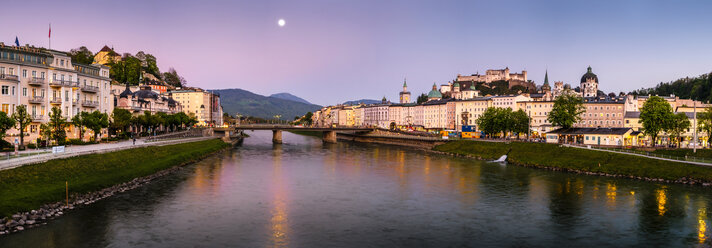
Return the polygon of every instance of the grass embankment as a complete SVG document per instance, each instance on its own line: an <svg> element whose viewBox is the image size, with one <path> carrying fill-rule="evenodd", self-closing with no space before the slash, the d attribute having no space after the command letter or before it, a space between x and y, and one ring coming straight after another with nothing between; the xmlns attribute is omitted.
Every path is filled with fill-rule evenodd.
<svg viewBox="0 0 712 248"><path fill-rule="evenodd" d="M555 144L511 142L509 143L473 141L459 140L461 141L452 141L434 148L437 151L477 157L483 159L496 159L508 152L508 161L517 164L527 166L559 168L565 170L584 171L589 172L662 179L674 181L682 178L693 179L705 182L712 182L712 168L708 167L676 162L672 162L636 156L577 148L561 147Z"/></svg>
<svg viewBox="0 0 712 248"><path fill-rule="evenodd" d="M675 156L683 158L686 156L691 157L703 158L708 159L712 159L712 150L708 149L697 149L696 153L693 152L693 149L680 148L678 149L655 149L651 151L650 149L634 149L640 151L648 151L652 153L663 155L671 156Z"/></svg>
<svg viewBox="0 0 712 248"><path fill-rule="evenodd" d="M311 136L321 138L323 137L323 132L319 131L288 131L295 134L307 136Z"/></svg>
<svg viewBox="0 0 712 248"><path fill-rule="evenodd" d="M39 208L44 204L60 201L65 198L65 180L69 183L70 194L91 192L129 181L139 177L147 176L171 167L195 161L229 145L219 140L210 140L172 145L130 149L108 153L87 155L62 159L51 160L40 164L28 165L8 170L0 171L0 217L8 216L20 211L26 211Z"/></svg>

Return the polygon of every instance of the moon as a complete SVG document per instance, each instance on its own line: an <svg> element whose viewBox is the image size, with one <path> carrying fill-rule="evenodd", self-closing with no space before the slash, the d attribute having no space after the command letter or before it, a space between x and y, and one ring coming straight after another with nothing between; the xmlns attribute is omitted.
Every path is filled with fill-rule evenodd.
<svg viewBox="0 0 712 248"><path fill-rule="evenodd" d="M278 25L281 27L285 26L286 22L284 19L279 19L278 21Z"/></svg>

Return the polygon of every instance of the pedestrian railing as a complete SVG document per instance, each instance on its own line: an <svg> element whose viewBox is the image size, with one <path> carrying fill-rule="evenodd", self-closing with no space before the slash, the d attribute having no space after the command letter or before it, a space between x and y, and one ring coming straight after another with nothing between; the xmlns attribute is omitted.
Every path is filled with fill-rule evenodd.
<svg viewBox="0 0 712 248"><path fill-rule="evenodd" d="M4 160L8 160L16 158L26 157L43 154L51 153L51 151L45 150L38 150L36 151L19 153L18 155L15 155L14 151L8 152L3 153L1 157L0 156L0 161Z"/></svg>
<svg viewBox="0 0 712 248"><path fill-rule="evenodd" d="M202 137L203 135L203 129L198 128L194 128L194 129L184 131L176 132L165 134L153 136L146 138L145 142L152 142L164 140L175 139L185 138L198 137Z"/></svg>
<svg viewBox="0 0 712 248"><path fill-rule="evenodd" d="M708 163L712 164L712 159L708 158L697 157L689 156L683 156L685 157L664 154L656 153L647 151L623 148L605 147L589 147L592 149L605 150L624 153L643 155L645 156L661 158L673 160L684 161L703 163ZM588 148L585 146L579 146L581 147Z"/></svg>

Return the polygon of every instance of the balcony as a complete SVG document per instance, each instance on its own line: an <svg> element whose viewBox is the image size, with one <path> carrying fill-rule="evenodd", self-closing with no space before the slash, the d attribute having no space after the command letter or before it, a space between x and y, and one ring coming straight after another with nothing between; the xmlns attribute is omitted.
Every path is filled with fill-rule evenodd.
<svg viewBox="0 0 712 248"><path fill-rule="evenodd" d="M88 101L86 100L82 102L82 106L87 107L91 107L93 108L98 107L99 103L98 101Z"/></svg>
<svg viewBox="0 0 712 248"><path fill-rule="evenodd" d="M43 117L45 116L41 115L32 114L31 117L32 120L35 121L41 121L45 118Z"/></svg>
<svg viewBox="0 0 712 248"><path fill-rule="evenodd" d="M80 87L83 92L90 92L95 93L99 91L99 87L95 86L88 85L84 85Z"/></svg>
<svg viewBox="0 0 712 248"><path fill-rule="evenodd" d="M33 97L29 97L28 101L30 102L28 103L39 104L40 104L44 102L44 97L42 96L31 96Z"/></svg>
<svg viewBox="0 0 712 248"><path fill-rule="evenodd" d="M34 77L29 80L28 84L34 86L43 86L46 82L44 78L40 78Z"/></svg>
<svg viewBox="0 0 712 248"><path fill-rule="evenodd" d="M53 104L61 104L62 102L61 98L57 97L52 97L54 98L50 98L50 103Z"/></svg>
<svg viewBox="0 0 712 248"><path fill-rule="evenodd" d="M0 80L16 82L19 82L19 77L16 75L4 74L0 74Z"/></svg>
<svg viewBox="0 0 712 248"><path fill-rule="evenodd" d="M53 87L73 87L78 85L78 83L73 81L61 80L54 80L50 82L49 85Z"/></svg>

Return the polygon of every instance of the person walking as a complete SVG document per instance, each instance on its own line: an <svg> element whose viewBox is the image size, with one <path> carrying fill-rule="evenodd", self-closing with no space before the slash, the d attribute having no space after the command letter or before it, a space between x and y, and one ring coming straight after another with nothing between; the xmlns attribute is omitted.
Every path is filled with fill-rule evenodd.
<svg viewBox="0 0 712 248"><path fill-rule="evenodd" d="M136 138L134 135L133 137L133 144L134 146L136 142Z"/></svg>

